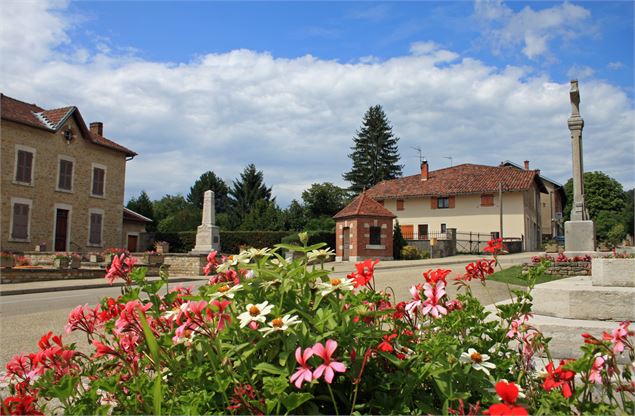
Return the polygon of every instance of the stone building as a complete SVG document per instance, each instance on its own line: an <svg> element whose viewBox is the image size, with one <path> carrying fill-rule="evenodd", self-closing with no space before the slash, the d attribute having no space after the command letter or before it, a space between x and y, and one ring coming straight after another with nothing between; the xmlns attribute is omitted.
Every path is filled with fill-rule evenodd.
<svg viewBox="0 0 635 416"><path fill-rule="evenodd" d="M86 125L78 109L74 106L48 110L1 94L1 200L0 245L4 251L32 251L38 244L46 251L98 251L108 247L125 247L127 243L123 234L123 205L126 162L134 157L136 153L104 137L102 123L96 122Z"/></svg>

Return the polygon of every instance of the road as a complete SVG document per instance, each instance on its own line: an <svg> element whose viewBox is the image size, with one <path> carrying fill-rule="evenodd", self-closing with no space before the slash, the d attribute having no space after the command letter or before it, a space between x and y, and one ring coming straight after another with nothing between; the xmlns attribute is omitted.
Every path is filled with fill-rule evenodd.
<svg viewBox="0 0 635 416"><path fill-rule="evenodd" d="M2 370L11 357L20 352L34 352L37 348L37 342L42 335L51 330L55 333L63 333L69 312L79 304L95 305L105 296L119 296L120 288L100 288L5 296L0 297L0 363ZM410 296L408 291L411 286L423 281L422 273L424 269L420 266L407 266L403 267L375 271L376 287L379 290L389 287L394 291L398 301L407 300ZM485 305L509 298L507 286L496 282L489 282L485 288L478 282L472 282L472 291ZM86 348L86 340L83 333L77 331L63 337L65 342L75 342L81 350ZM440 268L453 270L450 276L454 276L463 271L465 264L444 265ZM448 293L452 298L456 292L455 286L449 284ZM201 285L201 280L192 282L180 282L185 286L192 284ZM344 277L346 273L335 273L334 276ZM437 267L425 266L425 270Z"/></svg>

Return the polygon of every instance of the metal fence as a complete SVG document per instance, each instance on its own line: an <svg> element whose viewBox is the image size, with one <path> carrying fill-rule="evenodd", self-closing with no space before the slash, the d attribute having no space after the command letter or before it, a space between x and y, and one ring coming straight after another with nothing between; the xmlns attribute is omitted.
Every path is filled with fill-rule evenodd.
<svg viewBox="0 0 635 416"><path fill-rule="evenodd" d="M498 238L498 232L457 232L456 236L457 253L464 253L477 254L482 253L488 242L493 239ZM519 252L523 250L524 244L524 240L522 236L520 237L503 237L503 244L507 247L509 252Z"/></svg>
<svg viewBox="0 0 635 416"><path fill-rule="evenodd" d="M439 232L418 233L415 229L414 231L408 232L409 231L403 232L402 230L402 234L405 240L430 240L434 239L439 240L447 240L451 239L451 233L447 231L443 232L439 231Z"/></svg>

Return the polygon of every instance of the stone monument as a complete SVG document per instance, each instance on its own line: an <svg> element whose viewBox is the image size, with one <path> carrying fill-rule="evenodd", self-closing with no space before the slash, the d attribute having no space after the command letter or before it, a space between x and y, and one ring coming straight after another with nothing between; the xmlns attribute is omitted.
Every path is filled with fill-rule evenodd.
<svg viewBox="0 0 635 416"><path fill-rule="evenodd" d="M202 213L202 223L197 229L196 240L196 244L194 248L191 252L193 254L207 254L211 251L216 250L220 250L220 241L219 228L215 224L215 203L214 192L210 190L204 192L204 201Z"/></svg>
<svg viewBox="0 0 635 416"><path fill-rule="evenodd" d="M573 200L570 221L565 222L565 254L570 255L589 254L596 251L595 228L594 223L590 219L584 200L584 179L582 137L582 130L584 126L584 121L580 115L579 109L580 99L578 84L578 80L571 80L570 97L572 112L568 120L568 127L571 133L573 174Z"/></svg>

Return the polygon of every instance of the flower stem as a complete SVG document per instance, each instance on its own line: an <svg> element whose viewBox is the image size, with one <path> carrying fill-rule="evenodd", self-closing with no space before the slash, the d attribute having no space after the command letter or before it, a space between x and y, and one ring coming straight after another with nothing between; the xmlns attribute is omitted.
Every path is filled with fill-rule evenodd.
<svg viewBox="0 0 635 416"><path fill-rule="evenodd" d="M338 408L332 391L330 384L327 383L327 385L331 398L333 402L336 416L339 416Z"/></svg>

